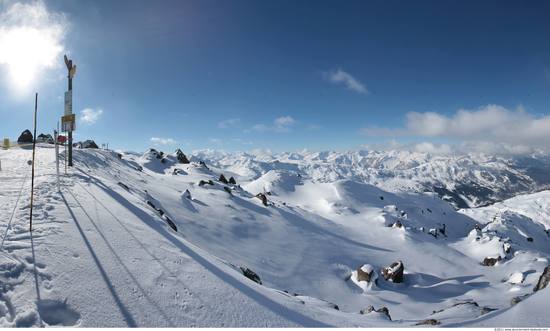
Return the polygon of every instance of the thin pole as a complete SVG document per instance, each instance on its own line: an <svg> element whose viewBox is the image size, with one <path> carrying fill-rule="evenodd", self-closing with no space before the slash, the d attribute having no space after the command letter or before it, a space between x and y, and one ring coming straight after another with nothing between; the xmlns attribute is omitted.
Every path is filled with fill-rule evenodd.
<svg viewBox="0 0 550 331"><path fill-rule="evenodd" d="M37 115L37 105L38 93L36 93L35 96L35 101L34 122L34 127L33 144L32 165L31 186L30 210L30 220L29 231L32 232L32 228L33 208L34 188L34 184L35 162L35 157L36 137Z"/></svg>
<svg viewBox="0 0 550 331"><path fill-rule="evenodd" d="M68 151L68 166L71 167L73 166L73 146L72 148L73 139L72 130L68 132L68 140L69 144ZM71 99L72 97L72 79L70 71L70 68L68 68L68 89L71 94ZM71 63L72 65L72 60Z"/></svg>

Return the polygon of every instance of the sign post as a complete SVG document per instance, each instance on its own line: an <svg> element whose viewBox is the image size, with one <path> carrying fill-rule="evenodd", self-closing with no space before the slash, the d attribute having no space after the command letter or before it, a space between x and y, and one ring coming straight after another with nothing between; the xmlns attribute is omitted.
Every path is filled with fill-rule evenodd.
<svg viewBox="0 0 550 331"><path fill-rule="evenodd" d="M68 70L68 90L65 94L65 108L64 115L62 119L62 130L68 132L68 166L73 166L72 149L73 140L72 139L72 132L75 128L75 116L72 112L72 80L76 72L76 65L73 64L73 61L68 59L65 54L64 59L65 63ZM66 127L64 123L68 123Z"/></svg>

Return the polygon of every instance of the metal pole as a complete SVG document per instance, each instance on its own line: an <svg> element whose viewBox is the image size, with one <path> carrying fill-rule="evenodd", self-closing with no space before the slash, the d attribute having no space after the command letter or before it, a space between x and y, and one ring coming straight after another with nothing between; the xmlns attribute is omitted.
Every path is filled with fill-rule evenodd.
<svg viewBox="0 0 550 331"><path fill-rule="evenodd" d="M35 102L34 123L33 148L32 159L32 165L31 184L31 188L30 209L30 218L29 231L32 232L32 227L33 209L34 187L34 183L35 161L35 157L36 137L37 115L37 105L38 93L36 93L35 96Z"/></svg>
<svg viewBox="0 0 550 331"><path fill-rule="evenodd" d="M69 162L68 166L72 167L73 166L72 149L73 148L72 143L73 145L72 131L69 131L68 134L68 140L69 144L68 151L68 156ZM68 90L71 91L72 91L72 79L70 71L70 67L68 70ZM72 60L71 63L72 65Z"/></svg>

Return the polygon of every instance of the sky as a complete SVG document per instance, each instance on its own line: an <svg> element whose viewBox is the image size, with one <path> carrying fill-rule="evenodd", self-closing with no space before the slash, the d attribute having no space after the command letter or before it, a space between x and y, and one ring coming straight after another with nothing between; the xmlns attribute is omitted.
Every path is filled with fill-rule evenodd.
<svg viewBox="0 0 550 331"><path fill-rule="evenodd" d="M73 83L73 110L77 116L76 140L93 139L99 144L109 143L110 148L138 151L151 147L167 150L223 149L229 151L268 149L273 151L318 150L349 150L365 148L407 148L436 153L465 149L478 151L523 153L538 149L550 151L550 1L464 1L436 0L369 1L204 0L196 1L86 0L24 1L0 0L0 136L14 138L32 125L35 91L39 94L38 132L52 132L63 112L63 95L67 87L67 74L62 55L67 54L78 67Z"/></svg>

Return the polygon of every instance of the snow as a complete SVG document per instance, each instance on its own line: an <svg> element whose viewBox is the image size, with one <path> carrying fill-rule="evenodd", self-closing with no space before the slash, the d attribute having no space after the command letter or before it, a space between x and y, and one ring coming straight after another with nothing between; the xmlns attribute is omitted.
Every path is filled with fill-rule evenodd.
<svg viewBox="0 0 550 331"><path fill-rule="evenodd" d="M363 162L371 154L307 153L287 154L277 162L270 153L243 158L228 166L237 156L206 153L190 155L191 164L178 164L174 154L165 154L159 159L151 149L144 154L124 153L121 160L115 152L100 150L74 150L75 167L62 176L61 191L57 192L53 149L40 145L37 152L33 233L28 232L30 150L1 150L0 193L0 228L2 239L0 258L0 326L209 326L273 326L313 326L368 327L411 326L427 318L436 318L445 325L486 325L496 313L508 314L545 294L546 290L530 295L550 256L543 216L530 209L521 213L516 209L491 206L458 211L432 193L396 190L330 172L326 167ZM375 274L395 261L403 261L405 268L404 283L393 283L380 277L366 288L355 280L358 267ZM433 166L433 159L417 155L410 159L398 153L380 163L380 168L403 169ZM392 320L379 313L359 314L367 306L388 307ZM550 324L547 316L539 311L526 326L541 326ZM248 268L260 276L262 285L243 276L240 267ZM488 255L501 256L503 260L491 267L480 265ZM237 186L218 182L221 173L237 178ZM271 204L267 208L255 194L265 192ZM510 309L512 297L531 295ZM511 243L512 253L504 253L504 243ZM170 218L177 227L177 233L165 221ZM535 199L537 204L548 203L543 197ZM200 180L215 183L199 187ZM427 229L434 229L437 236L429 234ZM207 167L197 163L205 159Z"/></svg>

